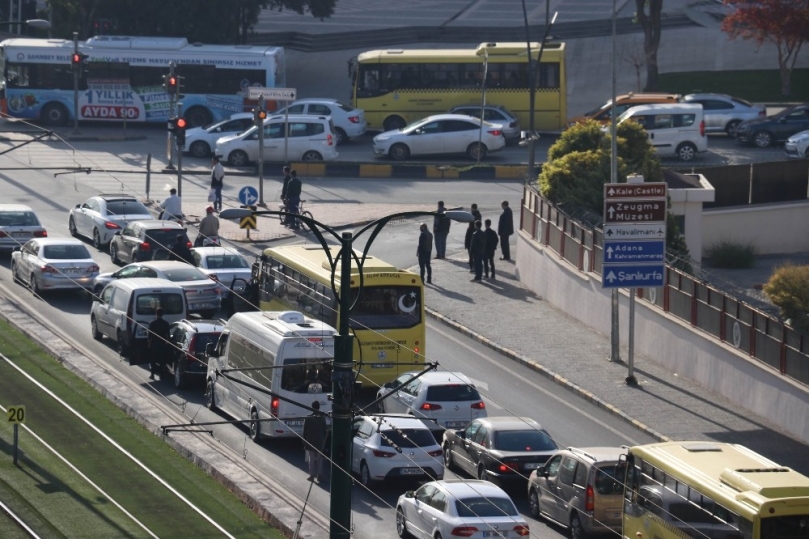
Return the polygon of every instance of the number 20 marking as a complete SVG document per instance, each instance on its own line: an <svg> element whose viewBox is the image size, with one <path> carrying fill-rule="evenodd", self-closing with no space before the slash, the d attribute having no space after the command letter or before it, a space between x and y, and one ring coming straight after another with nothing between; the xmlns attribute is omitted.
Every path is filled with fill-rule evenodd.
<svg viewBox="0 0 809 539"><path fill-rule="evenodd" d="M13 423L25 423L25 415L26 413L25 406L10 406L7 411L8 422Z"/></svg>

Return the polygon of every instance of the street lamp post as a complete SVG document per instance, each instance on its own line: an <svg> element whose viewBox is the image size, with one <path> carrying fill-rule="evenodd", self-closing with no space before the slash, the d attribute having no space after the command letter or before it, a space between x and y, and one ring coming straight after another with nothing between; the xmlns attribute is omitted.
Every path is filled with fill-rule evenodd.
<svg viewBox="0 0 809 539"><path fill-rule="evenodd" d="M442 214L424 211L412 211L393 214L374 221L366 225L355 234L347 231L340 234L332 228L304 215L294 215L309 227L326 253L332 275L332 290L338 298L339 306L338 334L335 338L335 348L332 381L333 388L331 457L332 461L330 515L330 539L348 539L351 535L351 495L352 479L350 474L351 466L352 437L351 432L354 384L353 375L353 337L350 333L349 314L359 299L364 281L362 269L372 244L385 225L392 220L424 216L440 216L461 222L472 222L474 218L471 213L463 211L448 211ZM293 216L288 212L231 208L220 212L220 219L239 219L252 215L268 215ZM352 259L358 267L359 285L357 297L352 304L351 296L351 273ZM354 241L368 231L370 235L361 254L355 253L353 247ZM323 233L336 240L341 248L334 257ZM339 292L334 284L339 271Z"/></svg>
<svg viewBox="0 0 809 539"><path fill-rule="evenodd" d="M0 25L25 25L29 26L33 28L46 29L51 29L51 22L47 20L43 19L29 19L22 21L8 21L0 22Z"/></svg>

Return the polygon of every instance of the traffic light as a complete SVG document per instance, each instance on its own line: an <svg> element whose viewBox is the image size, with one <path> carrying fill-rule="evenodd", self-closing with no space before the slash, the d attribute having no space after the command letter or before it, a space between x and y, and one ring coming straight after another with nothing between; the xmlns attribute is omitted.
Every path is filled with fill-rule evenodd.
<svg viewBox="0 0 809 539"><path fill-rule="evenodd" d="M179 90L179 76L173 74L163 75L164 81L164 88L169 95L176 95Z"/></svg>
<svg viewBox="0 0 809 539"><path fill-rule="evenodd" d="M267 111L260 108L253 108L254 121L254 125L258 127L262 127L265 119L267 118Z"/></svg>
<svg viewBox="0 0 809 539"><path fill-rule="evenodd" d="M168 131L173 134L176 134L177 130L177 126L178 118L170 118L168 121Z"/></svg>
<svg viewBox="0 0 809 539"><path fill-rule="evenodd" d="M175 130L174 130L176 142L178 148L183 148L185 144L186 134L186 130L188 126L187 120L183 118L178 118L174 120L175 124Z"/></svg>
<svg viewBox="0 0 809 539"><path fill-rule="evenodd" d="M74 69L80 69L85 60L89 57L88 56L77 51L74 51L71 55L71 64Z"/></svg>

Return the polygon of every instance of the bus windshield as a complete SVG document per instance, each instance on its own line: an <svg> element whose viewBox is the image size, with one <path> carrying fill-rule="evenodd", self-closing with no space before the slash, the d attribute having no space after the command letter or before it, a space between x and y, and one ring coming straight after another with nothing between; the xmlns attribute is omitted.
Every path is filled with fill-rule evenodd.
<svg viewBox="0 0 809 539"><path fill-rule="evenodd" d="M363 287L359 302L352 311L350 325L353 329L384 329L409 328L421 323L421 310L419 304L421 300L420 288L413 286L373 286L375 287ZM352 289L352 302L356 299L357 289Z"/></svg>

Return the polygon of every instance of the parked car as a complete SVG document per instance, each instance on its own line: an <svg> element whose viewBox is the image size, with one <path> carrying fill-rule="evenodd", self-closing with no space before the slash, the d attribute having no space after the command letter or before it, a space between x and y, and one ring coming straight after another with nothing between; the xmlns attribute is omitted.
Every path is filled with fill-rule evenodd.
<svg viewBox="0 0 809 539"><path fill-rule="evenodd" d="M21 246L29 240L33 238L42 238L47 237L47 232L32 209L27 206L19 204L0 204L0 251L11 251Z"/></svg>
<svg viewBox="0 0 809 539"><path fill-rule="evenodd" d="M201 158L211 156L216 145L216 141L223 136L231 135L243 132L253 126L253 114L249 112L233 114L230 118L208 126L192 128L186 131L186 142L185 147L190 155Z"/></svg>
<svg viewBox="0 0 809 539"><path fill-rule="evenodd" d="M352 427L353 441L352 472L357 473L362 484L368 487L379 481L418 479L442 479L444 475L444 461L441 447L428 426L421 420L409 415L401 414L360 416L354 418Z"/></svg>
<svg viewBox="0 0 809 539"><path fill-rule="evenodd" d="M626 453L626 448L600 447L562 449L552 455L545 465L532 472L528 484L530 512L534 518L545 518L570 529L572 539L580 539L592 533L609 532L620 534L623 502L622 478L620 474L619 458Z"/></svg>
<svg viewBox="0 0 809 539"><path fill-rule="evenodd" d="M183 262L164 260L157 260L130 264L113 273L103 273L98 275L93 284L93 290L97 293L112 281L121 279L138 278L156 278L168 280L184 289L189 313L202 313L204 318L212 318L221 307L221 292L218 284L200 270Z"/></svg>
<svg viewBox="0 0 809 539"><path fill-rule="evenodd" d="M429 372L415 379L412 378L419 372L413 371L401 375L393 381L385 384L378 392L377 399L391 392L392 394L380 402L382 413L404 413L431 420L444 428L464 428L470 421L487 415L485 404L471 380L465 375L459 372Z"/></svg>
<svg viewBox="0 0 809 539"><path fill-rule="evenodd" d="M663 104L643 105L629 108L617 120L618 124L631 120L638 122L646 131L651 145L661 157L673 156L683 161L691 161L700 153L708 151L708 142L705 130L702 106L695 104L681 104Z"/></svg>
<svg viewBox="0 0 809 539"><path fill-rule="evenodd" d="M196 247L191 250L195 266L219 284L224 304L232 302L231 291L243 295L252 278L251 265L244 257L234 250L221 247Z"/></svg>
<svg viewBox="0 0 809 539"><path fill-rule="evenodd" d="M135 262L157 259L161 257L168 258L171 247L176 244L177 236L182 233L185 237L187 245L190 249L193 245L188 239L185 227L173 221L153 220L133 221L126 225L123 230L116 231L110 244L110 256L113 263L120 265Z"/></svg>
<svg viewBox="0 0 809 539"><path fill-rule="evenodd" d="M399 537L413 536L426 539L439 538L465 537L480 539L485 537L498 538L526 537L530 535L529 525L516 508L510 497L499 487L487 481L473 480L441 480L426 483L415 491L408 491L398 498L396 513L396 529Z"/></svg>
<svg viewBox="0 0 809 539"><path fill-rule="evenodd" d="M612 115L614 113L619 116L628 109L635 106L651 104L674 104L682 101L682 96L678 94L654 93L631 93L616 96L616 105L613 106L612 100L608 100L605 104L580 116L572 118L568 120L568 127L581 123L588 120L593 120L601 124L606 124L611 121Z"/></svg>
<svg viewBox="0 0 809 539"><path fill-rule="evenodd" d="M736 127L743 121L766 117L766 109L739 98L724 94L708 93L686 95L682 100L686 103L701 104L703 108L703 114L706 132L711 133L723 132L731 137L735 137Z"/></svg>
<svg viewBox="0 0 809 539"><path fill-rule="evenodd" d="M448 113L455 114L463 114L479 118L481 114L481 110L484 109L484 120L492 123L501 125L503 129L503 135L507 142L519 140L521 137L521 129L518 117L504 107L499 105L489 105L482 107L479 105L463 105L452 108Z"/></svg>
<svg viewBox="0 0 809 539"><path fill-rule="evenodd" d="M785 151L788 157L793 158L805 158L809 157L809 130L797 133L788 138L785 144Z"/></svg>
<svg viewBox="0 0 809 539"><path fill-rule="evenodd" d="M101 194L90 198L83 203L77 205L70 210L68 226L71 235L91 238L95 248L100 250L109 244L116 232L122 230L129 222L154 219L147 208L133 196L117 194Z"/></svg>
<svg viewBox="0 0 809 539"><path fill-rule="evenodd" d="M186 387L192 379L204 384L207 371L207 364L206 349L208 344L216 344L224 329L225 321L219 320L193 319L195 320L182 319L171 324L169 333L171 342L175 347L172 354L173 360L168 367L173 378L175 387L179 389Z"/></svg>
<svg viewBox="0 0 809 539"><path fill-rule="evenodd" d="M54 290L89 290L99 273L99 267L93 259L86 247L81 241L73 239L51 238L32 239L13 252L11 258L11 271L14 280L28 285L37 296L44 292Z"/></svg>
<svg viewBox="0 0 809 539"><path fill-rule="evenodd" d="M294 101L287 106L274 111L272 115L284 115L287 111L291 115L303 115L330 116L332 120L337 144L341 144L352 138L358 137L364 134L367 128L364 111L344 104L335 99L321 98L308 98Z"/></svg>
<svg viewBox="0 0 809 539"><path fill-rule="evenodd" d="M784 142L791 136L805 130L809 129L809 103L802 103L788 108L774 115L758 119L745 121L738 125L736 131L736 140L742 143L753 145L760 148L769 147L778 142Z"/></svg>
<svg viewBox="0 0 809 539"><path fill-rule="evenodd" d="M524 485L532 471L542 466L549 457L558 450L558 446L547 432L535 420L525 417L504 416L474 419L465 429L457 430L447 429L444 433L443 442L444 460L448 469L458 468L479 479L493 482L504 488L517 484Z"/></svg>
<svg viewBox="0 0 809 539"><path fill-rule="evenodd" d="M417 155L458 154L466 154L472 159L485 158L488 153L500 150L506 145L502 125L483 121L481 130L481 120L464 114L442 114L430 116L410 124L401 129L384 132L374 137L373 142L375 155L387 155L394 160L401 161Z"/></svg>

